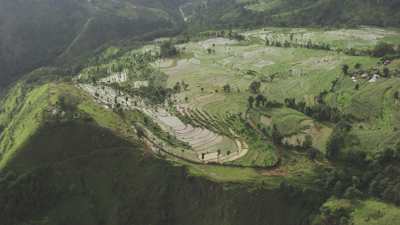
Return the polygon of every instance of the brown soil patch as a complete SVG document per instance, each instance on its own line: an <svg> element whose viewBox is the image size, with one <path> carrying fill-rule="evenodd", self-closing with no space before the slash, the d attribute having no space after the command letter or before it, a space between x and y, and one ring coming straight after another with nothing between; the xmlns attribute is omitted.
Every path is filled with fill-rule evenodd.
<svg viewBox="0 0 400 225"><path fill-rule="evenodd" d="M279 177L283 176L287 176L288 174L288 173L287 169L283 168L275 168L277 169L268 170L264 170L260 171L260 174L264 176L279 176Z"/></svg>

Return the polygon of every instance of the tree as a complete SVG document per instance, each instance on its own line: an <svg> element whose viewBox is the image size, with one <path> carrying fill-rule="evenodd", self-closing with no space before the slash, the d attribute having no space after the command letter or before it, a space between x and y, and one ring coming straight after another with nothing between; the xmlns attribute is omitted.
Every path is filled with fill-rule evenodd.
<svg viewBox="0 0 400 225"><path fill-rule="evenodd" d="M360 63L356 63L354 67L354 68L358 70L361 69L362 65Z"/></svg>
<svg viewBox="0 0 400 225"><path fill-rule="evenodd" d="M344 143L344 136L342 132L343 131L334 131L331 136L329 140L328 139L326 155L328 159L336 159L338 156L342 147L343 147Z"/></svg>
<svg viewBox="0 0 400 225"><path fill-rule="evenodd" d="M347 64L343 64L345 65L342 65L342 71L344 75L348 75L349 66Z"/></svg>
<svg viewBox="0 0 400 225"><path fill-rule="evenodd" d="M97 82L95 77L93 75L91 78L93 86L94 85L96 85L96 81Z"/></svg>
<svg viewBox="0 0 400 225"><path fill-rule="evenodd" d="M375 57L382 57L386 55L395 54L396 51L395 50L394 45L387 43L383 42L379 42L374 48L372 51L372 55Z"/></svg>
<svg viewBox="0 0 400 225"><path fill-rule="evenodd" d="M174 86L173 88L176 93L180 93L182 88L180 82L177 82Z"/></svg>
<svg viewBox="0 0 400 225"><path fill-rule="evenodd" d="M306 134L305 139L303 143L303 148L306 149L311 148L313 143L312 137L311 135L307 135Z"/></svg>
<svg viewBox="0 0 400 225"><path fill-rule="evenodd" d="M334 186L333 190L333 194L337 197L341 197L342 193L343 195L344 187L341 181L339 179L339 182L338 180Z"/></svg>
<svg viewBox="0 0 400 225"><path fill-rule="evenodd" d="M358 187L359 187L361 182L359 178L356 176L352 176L352 185L357 188Z"/></svg>
<svg viewBox="0 0 400 225"><path fill-rule="evenodd" d="M263 95L260 94L256 96L255 101L256 107L259 107L261 103L262 104L264 105L266 100L266 99Z"/></svg>
<svg viewBox="0 0 400 225"><path fill-rule="evenodd" d="M253 96L250 96L248 99L248 106L249 108L253 108L253 104L255 100Z"/></svg>
<svg viewBox="0 0 400 225"><path fill-rule="evenodd" d="M386 77L387 78L388 76L389 78L390 72L389 68L385 67L383 70L383 74L385 78Z"/></svg>
<svg viewBox="0 0 400 225"><path fill-rule="evenodd" d="M187 91L189 87L189 84L188 84L183 81L182 80L181 84L183 88L183 90Z"/></svg>
<svg viewBox="0 0 400 225"><path fill-rule="evenodd" d="M261 82L257 81L253 81L250 85L249 88L251 92L255 94L259 93L261 86Z"/></svg>
<svg viewBox="0 0 400 225"><path fill-rule="evenodd" d="M138 138L140 139L144 139L142 138L145 137L145 133L146 133L144 129L141 127L137 127L136 129Z"/></svg>
<svg viewBox="0 0 400 225"><path fill-rule="evenodd" d="M230 93L231 92L231 88L229 84L227 84L223 86L223 89L225 93Z"/></svg>
<svg viewBox="0 0 400 225"><path fill-rule="evenodd" d="M362 197L363 193L355 187L353 186L347 188L344 194L344 197L348 199L353 199Z"/></svg>
<svg viewBox="0 0 400 225"><path fill-rule="evenodd" d="M276 125L273 125L272 136L273 143L276 145L280 145L282 141L283 137L278 129Z"/></svg>
<svg viewBox="0 0 400 225"><path fill-rule="evenodd" d="M315 160L318 154L318 150L312 147L310 149L309 147L307 154L308 152L308 156L310 160Z"/></svg>
<svg viewBox="0 0 400 225"><path fill-rule="evenodd" d="M396 100L400 100L400 92L398 91L397 91L394 93L394 97Z"/></svg>
<svg viewBox="0 0 400 225"><path fill-rule="evenodd" d="M178 51L174 45L173 45L171 41L166 41L162 43L160 47L160 54L161 58L164 58L173 57L177 55L178 55Z"/></svg>

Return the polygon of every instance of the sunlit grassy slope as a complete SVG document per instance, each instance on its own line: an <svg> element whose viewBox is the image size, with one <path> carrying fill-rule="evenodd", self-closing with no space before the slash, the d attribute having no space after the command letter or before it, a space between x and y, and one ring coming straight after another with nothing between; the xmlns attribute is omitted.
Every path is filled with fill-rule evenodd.
<svg viewBox="0 0 400 225"><path fill-rule="evenodd" d="M344 199L329 199L321 208L325 215L342 215L342 217L348 218L348 220L351 224L358 225L368 225L399 224L400 218L400 209L393 205L375 200L371 199L359 201L352 201Z"/></svg>

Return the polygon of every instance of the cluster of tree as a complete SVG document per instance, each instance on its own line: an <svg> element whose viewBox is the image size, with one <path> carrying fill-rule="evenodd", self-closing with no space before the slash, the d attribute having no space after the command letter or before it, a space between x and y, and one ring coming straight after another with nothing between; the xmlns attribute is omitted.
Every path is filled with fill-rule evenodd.
<svg viewBox="0 0 400 225"><path fill-rule="evenodd" d="M166 42L162 42L160 46L160 56L161 58L165 58L176 57L179 53L179 51L172 42L173 41L164 41Z"/></svg>
<svg viewBox="0 0 400 225"><path fill-rule="evenodd" d="M351 129L352 127L351 123L346 120L342 120L336 124L330 137L327 144L326 155L327 158L333 160L338 158L342 149L343 148L345 144L345 140L346 136Z"/></svg>
<svg viewBox="0 0 400 225"><path fill-rule="evenodd" d="M280 145L282 144L283 136L279 130L276 125L273 125L272 134L272 140L275 145Z"/></svg>
<svg viewBox="0 0 400 225"><path fill-rule="evenodd" d="M379 42L373 47L375 48L364 50L351 48L347 49L338 49L336 50L352 56L369 56L387 59L393 59L400 58L400 50L399 46L396 46L392 44L384 42Z"/></svg>
<svg viewBox="0 0 400 225"><path fill-rule="evenodd" d="M131 92L134 96L135 95L141 96L145 98L150 102L148 103L157 104L163 104L167 99L171 98L173 91L173 90L169 88L159 87L154 87L151 86L147 87L142 87L136 90L132 90Z"/></svg>
<svg viewBox="0 0 400 225"><path fill-rule="evenodd" d="M323 43L313 43L312 40L308 40L306 43L299 43L291 39L291 41L287 40L282 41L278 40L271 40L267 38L265 42L266 46L280 47L289 48L306 48L310 49L327 50L331 50L331 46L329 44Z"/></svg>
<svg viewBox="0 0 400 225"><path fill-rule="evenodd" d="M395 91L394 96L393 96L395 100L400 100L400 91Z"/></svg>
<svg viewBox="0 0 400 225"><path fill-rule="evenodd" d="M183 81L179 82L176 82L176 83L173 88L173 90L175 93L179 93L183 91L187 91L189 87L189 84L188 84Z"/></svg>
<svg viewBox="0 0 400 225"><path fill-rule="evenodd" d="M227 84L223 86L223 89L225 93L230 93L231 91L231 86L228 84Z"/></svg>
<svg viewBox="0 0 400 225"><path fill-rule="evenodd" d="M207 51L208 54L215 54L216 53L215 49L212 48L208 48Z"/></svg>
<svg viewBox="0 0 400 225"><path fill-rule="evenodd" d="M202 32L201 35L202 36L209 38L218 38L216 37L228 38L232 40L242 41L245 40L245 37L239 33L237 32L235 32L231 29L227 30L229 31L224 30L218 31L214 31Z"/></svg>
<svg viewBox="0 0 400 225"><path fill-rule="evenodd" d="M261 82L259 81L254 81L250 83L249 88L250 92L254 94L256 94L260 92L261 84Z"/></svg>
<svg viewBox="0 0 400 225"><path fill-rule="evenodd" d="M80 79L81 82L85 82L97 83L98 79L101 78L118 73L126 72L129 77L135 77L139 79L147 79L154 74L154 70L150 63L155 61L159 57L156 53L149 51L145 53L139 53L133 52L107 62L108 63L100 64L102 63L92 65L82 70L80 73L81 74Z"/></svg>
<svg viewBox="0 0 400 225"><path fill-rule="evenodd" d="M387 201L392 202L400 206L400 167L398 163L400 159L400 147L398 146L396 150L388 148L381 153L376 156L368 165L368 172L364 175L365 183L368 183L368 194L373 196Z"/></svg>
<svg viewBox="0 0 400 225"><path fill-rule="evenodd" d="M79 104L79 99L78 99L74 96L66 93L59 96L58 102L57 100L57 105L62 109L60 110L69 111L75 111L77 107L78 102Z"/></svg>
<svg viewBox="0 0 400 225"><path fill-rule="evenodd" d="M257 97L251 96L249 96L248 101L248 106L250 109L254 107L254 105L257 107L266 106L268 105L268 101L266 97L264 95L260 94L259 94L257 95L255 96Z"/></svg>
<svg viewBox="0 0 400 225"><path fill-rule="evenodd" d="M245 39L246 38L242 35L236 32L232 32L230 29L230 32L228 34L229 39L233 39L239 41L244 41Z"/></svg>
<svg viewBox="0 0 400 225"><path fill-rule="evenodd" d="M386 78L389 78L393 76L399 76L400 73L397 71L396 70L392 71L387 67L386 66L381 69L375 68L363 69L361 64L358 63L354 65L354 69L353 69L347 64L343 64L341 68L343 74L351 77L354 76L359 76L365 74L366 74L368 75L368 79L372 78L372 75L376 74Z"/></svg>
<svg viewBox="0 0 400 225"><path fill-rule="evenodd" d="M293 41L292 35L290 40L282 40L270 39L266 36L265 45L268 46L290 48L303 48L332 51L332 50L353 56L367 56L380 57L378 58L384 57L384 59L393 59L400 58L400 47L395 45L384 42L380 42L372 49L366 49L368 50L351 48L345 49L337 48L333 49L329 44L325 43L315 43L311 41L313 40L308 40L306 43L302 42Z"/></svg>
<svg viewBox="0 0 400 225"><path fill-rule="evenodd" d="M395 45L384 42L380 42L370 51L370 55L374 56L375 57L384 57L389 58L396 57L394 58L400 57L400 50L399 46L396 47Z"/></svg>
<svg viewBox="0 0 400 225"><path fill-rule="evenodd" d="M299 102L295 102L297 101L293 98L287 98L284 100L286 106L295 110L302 112L306 115L311 117L319 121L327 121L336 123L337 122L343 117L342 113L336 108L328 105L319 97L316 98L319 99L315 105L310 106L306 106L306 103L301 101Z"/></svg>
<svg viewBox="0 0 400 225"><path fill-rule="evenodd" d="M342 198L353 199L367 197L373 197L399 205L400 205L400 167L398 163L400 159L400 146L398 146L394 149L388 148L376 154L371 157L367 157L366 153L360 150L354 150L347 154L345 162L346 166L341 169L330 169L322 173L317 183L330 192L327 194ZM363 171L362 173L358 173L357 171Z"/></svg>

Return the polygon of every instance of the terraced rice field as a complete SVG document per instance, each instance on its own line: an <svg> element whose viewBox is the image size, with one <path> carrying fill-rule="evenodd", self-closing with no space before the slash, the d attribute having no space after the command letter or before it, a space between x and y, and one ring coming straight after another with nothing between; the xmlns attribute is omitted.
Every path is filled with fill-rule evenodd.
<svg viewBox="0 0 400 225"><path fill-rule="evenodd" d="M141 98L130 96L107 86L95 86L87 84L81 84L78 86L93 96L98 102L108 108L115 108L118 103L123 109L128 110L137 109L149 116L161 126L161 128L173 135L179 140L188 144L197 155L197 159L187 158L189 160L193 160L204 163L214 162L221 163L235 160L241 157L247 153L247 145L242 142L216 133L208 129L199 127L193 127L192 125L183 123L180 119L161 108L152 108L147 106ZM181 157L185 157L185 155L180 155Z"/></svg>
<svg viewBox="0 0 400 225"><path fill-rule="evenodd" d="M234 160L238 156L242 154L246 151L241 144L229 138L216 133L205 128L198 127L194 127L189 124L185 124L177 117L172 115L165 111L159 111L155 113L158 120L172 133L180 140L189 144L192 148L198 155L200 160L204 162L223 162L230 161Z"/></svg>
<svg viewBox="0 0 400 225"><path fill-rule="evenodd" d="M261 81L260 93L270 101L284 102L286 98L293 98L297 101L303 101L309 106L315 104L315 96L332 87L332 82L340 78L340 87L343 91L327 98L328 104L364 118L370 116L374 117L383 111L387 113L378 121L362 126L374 129L367 130L358 127L353 130L357 138L375 140L380 138L373 138L375 129L381 129L392 120L399 118L395 112L387 112L381 104L375 104L371 107L363 103L382 99L379 90L383 89L382 96L386 93L393 94L394 88L380 80L373 84L369 84L369 94L361 88L357 96L354 90L354 80L344 78L340 67L345 63L352 68L359 62L363 68L370 68L377 65L378 59L366 56L350 56L333 49L353 47L359 49L371 48L380 40L390 39L394 35L398 35L397 31L383 31L371 28L363 28L355 30L321 30L297 28L266 28L242 33L247 39L240 42L224 38L213 38L206 40L182 44L175 46L182 52L179 57L156 61L152 65L168 76L167 86L171 88L178 82L184 81L190 87L174 96L178 101L176 106L188 120L183 120L172 111L146 107L140 99L133 98L124 103L125 96L117 97L118 102L123 102L122 107L130 108L133 103L153 119L165 130L182 142L188 143L191 148L190 153L194 153L198 162L233 162L232 164L251 166L260 165L272 165L280 158L275 145L258 138L245 140L234 134L231 124L225 119L231 115L246 115L248 108L248 99L252 94L249 90L250 82ZM284 144L295 146L302 145L307 135L312 136L313 146L323 152L332 129L331 124L321 124L297 111L283 107L267 110L255 120L270 132L275 124L284 137ZM321 50L302 48L288 48L265 46L265 39L294 41L304 44L311 40L315 43L331 44L332 50ZM157 51L157 45L148 45L138 51ZM103 97L103 101L111 108L115 106L111 101L112 97ZM124 80L119 77L104 78L118 82ZM389 137L394 127L384 127ZM222 86L230 84L230 92L225 92ZM236 127L236 132L244 128L242 124ZM390 101L386 104L394 105Z"/></svg>
<svg viewBox="0 0 400 225"><path fill-rule="evenodd" d="M377 63L377 59L369 57L355 57L336 52L301 48L282 48L265 46L264 41L257 41L234 42L228 39L218 38L200 42L191 42L177 46L187 58L177 58L168 60L168 66L159 68L168 75L168 84L171 88L177 82L183 81L190 85L190 90L180 95L182 100L186 97L190 100L188 104L214 113L230 111L235 113L246 111L246 101L249 95L247 91L250 83L255 80L262 80L261 92L269 98L268 99L282 102L286 98L293 98L312 104L313 97L321 92L330 88L331 82L341 75L341 65L346 63L352 66L357 63L361 63L365 67L372 66ZM232 95L223 94L222 87L227 84L231 85ZM208 53L207 48L212 48L216 53Z"/></svg>

